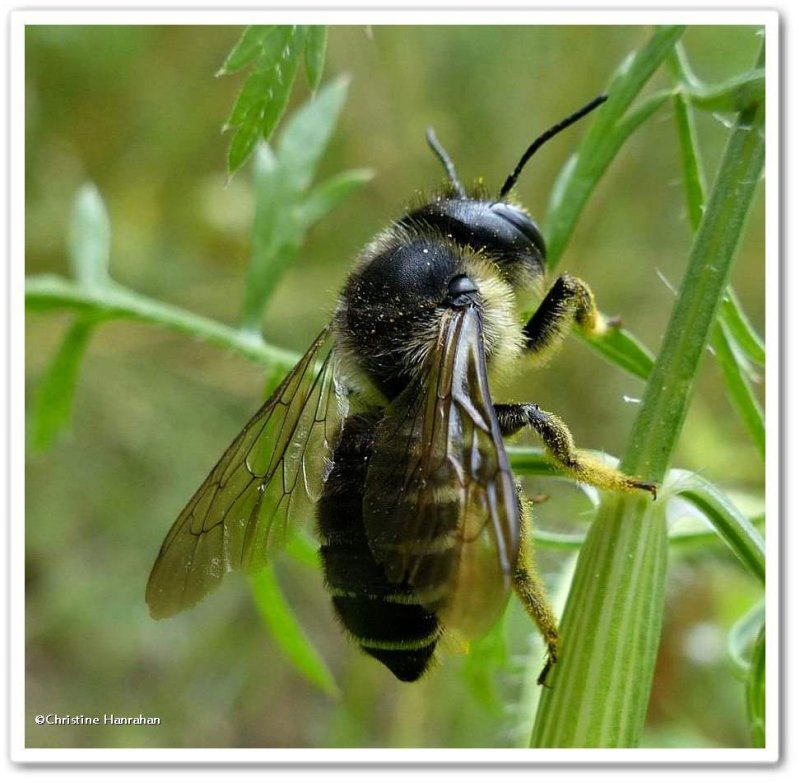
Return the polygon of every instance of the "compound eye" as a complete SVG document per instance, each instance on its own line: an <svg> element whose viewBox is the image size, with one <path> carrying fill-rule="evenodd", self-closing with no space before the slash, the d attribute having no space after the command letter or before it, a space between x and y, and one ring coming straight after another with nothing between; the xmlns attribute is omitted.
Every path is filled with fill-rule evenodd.
<svg viewBox="0 0 800 783"><path fill-rule="evenodd" d="M474 282L466 275L458 275L451 280L448 286L449 292L452 297L455 297L464 294L478 293L478 289Z"/></svg>
<svg viewBox="0 0 800 783"><path fill-rule="evenodd" d="M544 240L537 226L529 216L520 210L504 202L498 202L492 205L492 210L506 221L529 242L537 249L543 258L547 255Z"/></svg>
<svg viewBox="0 0 800 783"><path fill-rule="evenodd" d="M458 275L450 280L448 287L448 303L454 307L465 307L475 302L475 295L479 292L476 284L466 275Z"/></svg>

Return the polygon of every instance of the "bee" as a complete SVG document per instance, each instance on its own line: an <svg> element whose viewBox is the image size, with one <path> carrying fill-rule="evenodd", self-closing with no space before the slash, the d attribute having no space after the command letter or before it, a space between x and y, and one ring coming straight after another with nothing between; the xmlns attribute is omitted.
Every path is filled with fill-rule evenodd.
<svg viewBox="0 0 800 783"><path fill-rule="evenodd" d="M429 129L427 139L449 180L444 192L408 212L367 244L346 282L332 320L221 457L167 533L149 578L145 597L153 618L164 618L191 607L215 589L228 571L262 569L301 523L315 520L326 588L340 623L362 650L385 665L400 681L416 681L431 665L438 644L450 633L466 640L480 636L497 622L514 590L544 638L547 658L538 682L543 683L559 655L558 625L531 557L529 508L510 466L503 439L527 428L538 434L553 460L576 479L603 489L655 491L655 486L612 469L576 449L567 425L535 404L494 403L489 382L525 358L540 362L551 354L573 325L593 336L608 328L586 283L565 273L558 277L526 324L520 315L522 303L539 288L545 275L545 242L534 220L508 197L527 161L542 144L599 106L607 97L602 95L536 138L493 199L479 187L467 193L447 153Z"/></svg>

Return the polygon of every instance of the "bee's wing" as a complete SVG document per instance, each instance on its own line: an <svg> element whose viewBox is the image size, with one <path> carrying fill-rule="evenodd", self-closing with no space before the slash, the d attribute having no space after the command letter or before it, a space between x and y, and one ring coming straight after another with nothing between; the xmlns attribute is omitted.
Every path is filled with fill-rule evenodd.
<svg viewBox="0 0 800 783"><path fill-rule="evenodd" d="M323 331L269 399L234 440L176 520L165 539L148 580L146 598L152 617L166 617L194 605L217 586L226 572L235 569L257 570L283 544L289 527L304 517L313 516L312 504L321 490L331 451L340 432L344 413L344 396L337 390L333 362L330 326Z"/></svg>
<svg viewBox="0 0 800 783"><path fill-rule="evenodd" d="M474 308L447 313L442 320L437 344L430 352L420 379L409 386L400 396L378 428L366 481L364 504L365 526L371 549L391 581L409 583L423 605L436 612L443 623L468 637L480 635L495 622L507 602L519 547L520 525L517 493L489 392L480 315Z"/></svg>

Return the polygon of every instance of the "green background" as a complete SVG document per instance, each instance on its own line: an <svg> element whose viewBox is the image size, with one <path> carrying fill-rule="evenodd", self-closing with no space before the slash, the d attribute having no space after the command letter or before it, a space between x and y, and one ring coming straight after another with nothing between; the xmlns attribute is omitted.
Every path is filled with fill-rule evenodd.
<svg viewBox="0 0 800 783"><path fill-rule="evenodd" d="M338 700L318 692L285 662L252 606L244 580L235 575L198 609L168 621L151 621L143 599L146 577L167 527L220 453L260 402L264 372L234 355L144 325L116 322L103 326L92 341L79 378L73 433L27 463L27 743L31 746L502 746L527 742L532 694L527 669L498 676L498 703L489 699L467 656L451 656L421 684L406 686L349 645L337 628L319 578L293 562L280 561L279 576L306 630L332 669L343 693ZM67 226L75 192L87 179L95 182L107 203L113 227L112 275L142 292L232 324L240 313L253 207L249 169L227 182L223 125L243 76L213 77L241 32L235 27L96 27L28 27L26 38L26 273L67 273ZM441 183L440 169L424 142L424 127L433 125L466 182L480 176L496 190L534 136L603 90L613 69L651 33L643 27L373 27L331 27L325 81L345 72L353 78L343 116L320 170L320 180L345 168L371 168L376 176L311 232L268 307L264 334L274 344L301 352L324 324L355 255L376 231L401 214L420 188L429 193ZM617 316L653 350L657 349L690 246L673 118L667 106L629 140L594 194L559 268L589 281L604 312ZM743 688L725 661L725 634L758 595L758 588L721 549L672 556L663 641L643 745L686 747L748 746ZM533 401L565 418L581 446L620 454L643 386L571 339L549 368L529 371L498 396ZM750 512L761 510L763 465L725 398L717 367L707 358L674 464L715 480ZM691 61L702 79L722 80L750 67L761 41L754 27L695 27L683 39ZM758 205L732 279L747 314L764 333L763 199ZM516 189L534 216L543 215L552 182L584 131L578 125L552 141L531 161ZM536 511L538 526L572 532L585 523L590 508L579 491L566 483L530 479L529 493L551 495ZM66 315L29 315L26 342L28 389L32 393L69 320ZM35 713L159 715L160 727L34 726ZM711 176L726 136L725 118L701 115L698 130ZM571 557L541 550L539 566L557 594ZM529 656L530 629L515 607L509 619L516 657ZM308 98L300 76L292 105Z"/></svg>

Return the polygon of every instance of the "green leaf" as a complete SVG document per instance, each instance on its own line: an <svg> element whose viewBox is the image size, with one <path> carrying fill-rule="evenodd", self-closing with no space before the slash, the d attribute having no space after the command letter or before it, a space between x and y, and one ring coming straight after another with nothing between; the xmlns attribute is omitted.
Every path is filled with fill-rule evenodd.
<svg viewBox="0 0 800 783"><path fill-rule="evenodd" d="M287 541L286 546L286 553L296 561L309 568L319 570L321 566L319 551L319 543L310 535L302 531L294 533Z"/></svg>
<svg viewBox="0 0 800 783"><path fill-rule="evenodd" d="M286 269L295 257L309 226L308 218L318 219L324 215L319 210L323 207L331 208L342 198L360 183L346 173L334 180L338 189L327 193L329 197L325 203L312 196L311 213L303 208L308 204L306 195L322 156L330 140L347 94L347 80L338 80L322 88L315 98L305 103L286 122L274 153L265 144L259 148L254 168L256 204L253 228L253 250L246 275L241 324L244 330L254 334L259 332L265 307Z"/></svg>
<svg viewBox="0 0 800 783"><path fill-rule="evenodd" d="M275 25L254 25L247 27L237 43L228 55L222 66L217 72L217 76L232 74L250 64L265 51L269 37L276 33L280 29Z"/></svg>
<svg viewBox="0 0 800 783"><path fill-rule="evenodd" d="M93 184L87 183L76 194L70 225L69 240L69 257L73 276L86 286L103 286L109 283L109 267L111 236L110 222L106 208L98 190Z"/></svg>
<svg viewBox="0 0 800 783"><path fill-rule="evenodd" d="M268 629L286 658L305 679L326 694L333 697L339 697L339 690L331 673L323 659L309 640L297 621L281 590L271 565L249 578L252 593L257 607Z"/></svg>
<svg viewBox="0 0 800 783"><path fill-rule="evenodd" d="M253 54L255 43L249 40L235 62L250 58L247 62L255 62L255 69L245 82L225 126L235 131L228 153L228 170L232 175L246 160L259 138L268 139L286 109L305 42L305 29L299 26L280 26L261 37L258 55Z"/></svg>
<svg viewBox="0 0 800 783"><path fill-rule="evenodd" d="M764 103L765 97L765 72L763 68L757 68L752 71L735 77L721 84L685 87L684 92L691 103L698 108L706 111L725 112L739 112L747 110Z"/></svg>
<svg viewBox="0 0 800 783"><path fill-rule="evenodd" d="M353 192L367 182L374 176L372 170L364 169L356 169L342 172L330 178L313 189L306 199L297 208L295 214L295 221L306 231L323 218L344 200Z"/></svg>
<svg viewBox="0 0 800 783"><path fill-rule="evenodd" d="M228 154L228 169L231 174L240 168L248 158L260 137L260 130L257 120L259 107L251 107L251 116L243 121L236 130L229 145Z"/></svg>
<svg viewBox="0 0 800 783"><path fill-rule="evenodd" d="M308 82L312 91L316 91L321 81L326 53L327 39L327 28L323 26L308 26L306 36L305 59L305 68Z"/></svg>
<svg viewBox="0 0 800 783"><path fill-rule="evenodd" d="M303 104L288 120L276 147L276 152L290 192L298 193L308 189L321 158L330 141L342 110L349 86L349 78L340 78L328 84L317 93L316 97Z"/></svg>
<svg viewBox="0 0 800 783"><path fill-rule="evenodd" d="M765 678L766 670L765 627L762 625L754 646L746 693L749 724L754 747L765 747L766 720L765 716L766 690Z"/></svg>
<svg viewBox="0 0 800 783"><path fill-rule="evenodd" d="M732 289L729 287L720 307L720 316L725 329L746 359L761 367L765 366L766 359L764 342L745 315Z"/></svg>
<svg viewBox="0 0 800 783"><path fill-rule="evenodd" d="M671 472L669 484L665 488L665 493L679 495L690 501L697 509L701 511L740 562L763 584L765 580L765 547L762 537L749 520L714 484L696 474L675 470Z"/></svg>
<svg viewBox="0 0 800 783"><path fill-rule="evenodd" d="M625 60L612 78L608 91L608 101L596 112L584 139L572 159L567 162L552 193L544 224L548 255L548 265L552 268L557 264L567 245L583 209L600 178L630 133L657 110L670 95L671 91L663 91L647 99L626 118L626 112L651 76L683 33L685 26L659 27L646 44Z"/></svg>
<svg viewBox="0 0 800 783"><path fill-rule="evenodd" d="M97 322L90 316L84 315L77 318L69 328L59 348L50 362L38 387L33 405L30 435L31 448L35 451L43 451L49 448L60 433L70 426L74 397L80 365Z"/></svg>
<svg viewBox="0 0 800 783"><path fill-rule="evenodd" d="M765 618L763 601L760 601L741 617L734 625L728 635L727 646L728 657L742 679L748 678L751 670L751 659L754 651L757 638L764 626Z"/></svg>
<svg viewBox="0 0 800 783"><path fill-rule="evenodd" d="M269 88L272 74L268 71L256 71L247 77L238 95L232 110L224 125L223 130L234 129L244 125L252 125L260 130L258 119L266 92Z"/></svg>
<svg viewBox="0 0 800 783"><path fill-rule="evenodd" d="M470 643L469 653L463 660L461 671L466 687L481 706L500 717L504 704L498 696L496 678L498 673L508 669L510 664L508 644L506 638L507 614L486 634Z"/></svg>
<svg viewBox="0 0 800 783"><path fill-rule="evenodd" d="M602 356L634 376L644 380L648 378L653 366L654 360L652 355L648 349L640 343L636 337L626 330L621 328L610 328L603 335L588 337L577 329L575 333Z"/></svg>
<svg viewBox="0 0 800 783"><path fill-rule="evenodd" d="M722 319L718 318L713 330L710 343L717 362L723 374L727 394L732 405L739 415L754 445L763 459L765 455L766 441L764 413L749 383L750 369L745 358L739 358L736 353L737 343L722 325Z"/></svg>

